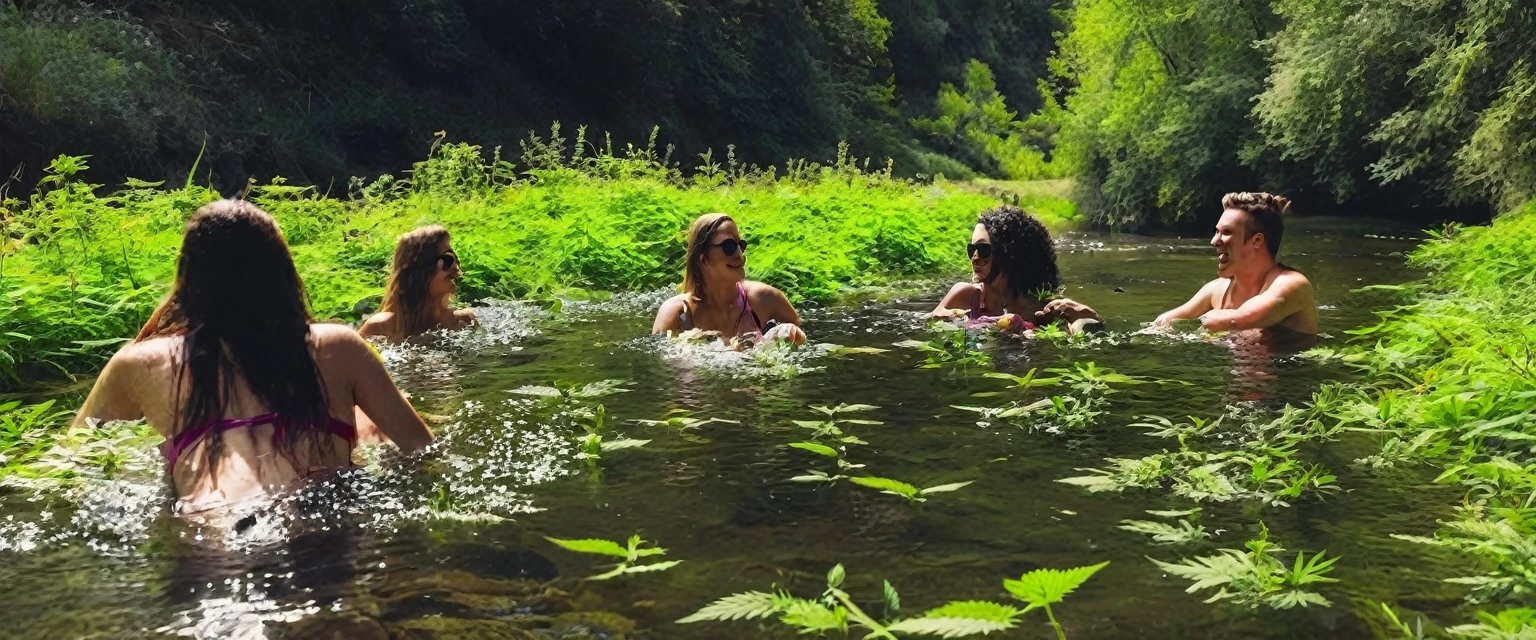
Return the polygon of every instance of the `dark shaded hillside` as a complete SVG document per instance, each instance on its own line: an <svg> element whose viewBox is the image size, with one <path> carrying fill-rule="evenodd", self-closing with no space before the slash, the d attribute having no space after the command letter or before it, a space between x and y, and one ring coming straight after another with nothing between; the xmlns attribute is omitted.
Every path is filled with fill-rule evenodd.
<svg viewBox="0 0 1536 640"><path fill-rule="evenodd" d="M26 167L19 185L29 187L47 160L61 153L91 154L91 180L182 178L208 140L203 167L223 190L238 188L250 176L284 175L295 181L323 185L352 176L398 171L423 155L436 130L516 156L518 141L558 120L572 137L576 123L590 125L589 141L611 132L615 145L643 144L654 127L660 127L660 146L677 145L671 159L689 168L708 147L723 164L729 143L741 162L780 163L790 157L831 158L839 140L848 140L857 155L895 158L900 173L965 173L966 167L925 147L906 120L929 113L940 82L958 82L968 59L977 58L997 68L998 87L1014 108L1027 113L1039 103L1033 84L1051 48L1052 21L1047 0L688 0L387 0L365 3L292 2L288 0L153 0L140 2L20 1L0 10L0 168Z"/></svg>

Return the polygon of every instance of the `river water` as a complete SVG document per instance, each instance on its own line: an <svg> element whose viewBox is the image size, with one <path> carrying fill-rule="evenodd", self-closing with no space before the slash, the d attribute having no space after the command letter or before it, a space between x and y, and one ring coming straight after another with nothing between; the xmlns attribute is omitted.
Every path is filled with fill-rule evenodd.
<svg viewBox="0 0 1536 640"><path fill-rule="evenodd" d="M1113 457L1139 457L1171 445L1127 425L1143 414L1214 417L1233 407L1261 413L1306 400L1323 381L1350 379L1347 366L1207 339L1190 330L1167 336L1136 333L1156 314L1181 302L1214 275L1215 258L1205 239L1066 232L1057 241L1068 294L1094 306L1108 319L1111 338L1075 345L1001 338L983 339L990 366L922 368L923 354L892 343L932 338L920 316L948 286L938 281L862 293L841 306L803 309L812 346L792 355L743 355L686 347L645 336L661 292L562 306L489 303L479 310L486 329L432 346L388 350L386 360L442 439L430 455L409 461L368 450L369 466L248 519L237 536L171 515L158 469L48 492L0 488L0 636L20 638L387 638L792 638L795 632L772 622L673 623L722 595L776 587L814 598L834 563L847 567L847 591L877 611L882 579L897 586L907 615L953 600L1009 601L1000 581L1037 568L1112 563L1055 609L1070 638L1264 638L1371 637L1367 600L1386 600L1446 621L1460 617L1461 588L1441 582L1458 560L1388 534L1428 534L1456 501L1425 469L1369 474L1350 462L1372 451L1369 437L1348 436L1305 455L1337 475L1343 491L1278 507L1238 501L1205 505L1204 524L1219 535L1193 547L1152 546L1146 536L1115 528L1122 519L1149 519L1143 511L1194 506L1159 491L1095 494L1056 481ZM1400 257L1414 242L1380 222L1315 218L1292 221L1283 258L1315 282L1326 346L1336 346L1390 299L1356 288L1412 280ZM1334 605L1282 611L1206 603L1151 563L1241 547L1263 521L1283 547L1343 557L1322 592ZM1110 396L1109 412L1081 430L1033 429L986 421L952 406L997 403L971 394L1005 386L982 375L1091 362L1121 373L1189 383L1136 385ZM786 445L810 435L791 421L817 419L811 405L875 404L857 417L883 423L844 427L868 444L847 447L858 474L896 478L921 486L970 481L971 485L917 504L848 483L791 483L811 470L836 472L831 460ZM668 570L584 582L612 565L609 559L562 550L544 538L624 540L636 533L682 563ZM579 411L603 405L609 436L650 440L646 445L579 459ZM533 387L623 379L626 391L592 398L544 399ZM682 429L638 423L677 410L723 421ZM1043 615L1032 611L1005 638L1049 638ZM833 344L888 349L882 353L836 353Z"/></svg>

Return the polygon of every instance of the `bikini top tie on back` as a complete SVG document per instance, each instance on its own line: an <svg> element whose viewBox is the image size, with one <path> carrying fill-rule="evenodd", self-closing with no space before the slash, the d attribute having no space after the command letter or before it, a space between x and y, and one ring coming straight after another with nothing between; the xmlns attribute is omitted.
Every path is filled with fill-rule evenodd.
<svg viewBox="0 0 1536 640"><path fill-rule="evenodd" d="M246 428L271 424L274 429L274 439L284 439L290 422L287 418L276 413L267 413L252 418L211 421L184 430L162 443L161 449L168 462L168 467L173 470L180 455L214 432L222 432L240 428ZM327 421L317 425L319 431L343 438L348 442L349 447L355 447L357 439L356 427L331 416Z"/></svg>

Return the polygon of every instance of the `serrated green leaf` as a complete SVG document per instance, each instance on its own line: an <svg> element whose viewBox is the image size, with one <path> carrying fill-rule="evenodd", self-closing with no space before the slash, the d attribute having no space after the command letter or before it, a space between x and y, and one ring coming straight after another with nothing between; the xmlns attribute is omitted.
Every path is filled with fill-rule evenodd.
<svg viewBox="0 0 1536 640"><path fill-rule="evenodd" d="M780 612L780 608L772 594L762 592L753 591L736 594L719 599L696 612L676 621L681 624L703 621L752 619L768 617Z"/></svg>
<svg viewBox="0 0 1536 640"><path fill-rule="evenodd" d="M874 354L888 353L890 350L876 347L849 347L839 346L833 348L828 352L834 355Z"/></svg>
<svg viewBox="0 0 1536 640"><path fill-rule="evenodd" d="M578 552L614 556L628 559L629 551L623 546L616 542L598 539L577 539L573 540L559 539L546 536L546 540L568 550Z"/></svg>
<svg viewBox="0 0 1536 640"><path fill-rule="evenodd" d="M682 560L672 560L642 565L625 567L623 573L643 573L663 571L674 567L685 561Z"/></svg>
<svg viewBox="0 0 1536 640"><path fill-rule="evenodd" d="M899 594L892 584L888 580L884 580L882 588L882 598L885 610L885 615L887 619L899 613L901 607Z"/></svg>
<svg viewBox="0 0 1536 640"><path fill-rule="evenodd" d="M960 618L982 620L997 622L1010 622L1024 612L1015 607L988 601L954 601L924 613L922 617L933 618Z"/></svg>
<svg viewBox="0 0 1536 640"><path fill-rule="evenodd" d="M818 602L799 599L790 599L781 604L782 612L781 621L788 625L800 628L802 633L809 633L835 630L847 631L847 610L840 606L829 608Z"/></svg>
<svg viewBox="0 0 1536 640"><path fill-rule="evenodd" d="M885 424L881 421L861 419L855 419L841 418L836 421L843 424L866 425L878 425Z"/></svg>
<svg viewBox="0 0 1536 640"><path fill-rule="evenodd" d="M1109 563L1108 561L1095 565L1061 570L1045 568L1034 570L1023 575L1017 580L1004 580L1004 587L1012 594L1029 605L1025 611L1051 604L1057 603Z"/></svg>

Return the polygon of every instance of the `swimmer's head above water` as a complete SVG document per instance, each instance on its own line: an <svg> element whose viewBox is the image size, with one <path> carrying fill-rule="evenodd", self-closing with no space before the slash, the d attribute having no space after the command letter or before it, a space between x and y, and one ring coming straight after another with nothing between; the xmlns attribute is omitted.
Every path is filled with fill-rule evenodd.
<svg viewBox="0 0 1536 640"><path fill-rule="evenodd" d="M475 318L470 310L453 310L452 300L463 274L461 262L451 243L449 232L441 226L426 226L403 234L397 242L380 312L367 319L359 330L365 337L379 336L390 342L397 342L438 328L457 329L474 324Z"/></svg>
<svg viewBox="0 0 1536 640"><path fill-rule="evenodd" d="M696 303L704 301L707 295L707 283L717 287L723 284L735 284L745 280L746 251L749 243L743 238L733 218L723 213L711 213L700 216L692 224L688 232L683 285L683 293L690 297L690 301Z"/></svg>
<svg viewBox="0 0 1536 640"><path fill-rule="evenodd" d="M1263 193L1240 192L1227 194L1222 200L1223 212L1215 227L1211 243L1218 253L1218 276L1231 277L1247 267L1258 265L1267 268L1277 259L1284 231L1283 216L1289 214L1290 202L1286 197Z"/></svg>

